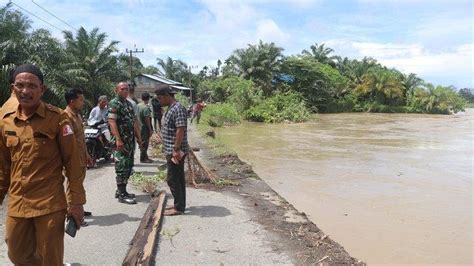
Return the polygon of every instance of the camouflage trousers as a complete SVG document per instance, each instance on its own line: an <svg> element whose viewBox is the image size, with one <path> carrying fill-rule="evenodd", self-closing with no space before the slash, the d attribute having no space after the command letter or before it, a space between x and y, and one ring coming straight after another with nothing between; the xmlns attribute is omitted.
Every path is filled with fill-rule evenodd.
<svg viewBox="0 0 474 266"><path fill-rule="evenodd" d="M134 142L130 143L124 143L124 148L122 151L114 150L115 165L116 179L117 185L124 184L126 185L131 174L132 169L134 164Z"/></svg>

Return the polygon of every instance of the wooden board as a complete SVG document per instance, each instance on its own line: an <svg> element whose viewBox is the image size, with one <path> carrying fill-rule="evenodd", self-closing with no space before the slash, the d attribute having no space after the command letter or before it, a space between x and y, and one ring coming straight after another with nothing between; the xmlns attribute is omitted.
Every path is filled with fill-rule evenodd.
<svg viewBox="0 0 474 266"><path fill-rule="evenodd" d="M160 191L157 197L153 198L148 207L132 240L130 243L130 248L122 264L123 265L154 265L154 250L158 239L162 224L164 208L166 201L166 191Z"/></svg>

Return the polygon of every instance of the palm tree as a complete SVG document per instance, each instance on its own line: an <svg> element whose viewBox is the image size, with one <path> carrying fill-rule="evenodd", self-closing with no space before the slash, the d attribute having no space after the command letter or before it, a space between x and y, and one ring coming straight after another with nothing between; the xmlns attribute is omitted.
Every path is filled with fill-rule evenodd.
<svg viewBox="0 0 474 266"><path fill-rule="evenodd" d="M360 96L365 97L373 101L383 104L396 104L400 102L399 100L403 99L404 93L404 88L399 79L391 72L387 70L374 70L370 71L362 77L362 83L356 86L355 93Z"/></svg>
<svg viewBox="0 0 474 266"><path fill-rule="evenodd" d="M88 103L88 107L95 105L96 99L102 94L111 95L113 86L114 77L121 78L117 76L117 58L111 54L117 51L116 45L120 42L114 41L106 43L107 37L107 33L100 33L98 28L94 28L89 34L82 26L77 32L75 36L71 31L64 31L65 45L65 49L67 56L67 63L63 65L63 69L64 73L62 82L68 86L75 86L83 88L85 97Z"/></svg>
<svg viewBox="0 0 474 266"><path fill-rule="evenodd" d="M407 104L408 103L409 103L413 97L415 89L423 84L423 80L421 78L417 77L415 73L410 73L409 75L403 74L401 76L402 81L402 85L404 86L406 94L405 96Z"/></svg>
<svg viewBox="0 0 474 266"><path fill-rule="evenodd" d="M182 81L187 75L186 73L188 72L187 65L183 61L179 60L175 60L168 56L166 60L160 59L162 58L157 58L157 64L162 68L162 72L163 72L166 78L177 81Z"/></svg>
<svg viewBox="0 0 474 266"><path fill-rule="evenodd" d="M146 67L141 70L141 73L145 74L156 75L163 75L163 73L156 67L151 65Z"/></svg>
<svg viewBox="0 0 474 266"><path fill-rule="evenodd" d="M29 35L28 31L31 27L31 21L25 15L18 11L10 9L13 4L9 3L0 9L0 65L17 64L25 62L28 56L25 50L28 43L28 39Z"/></svg>
<svg viewBox="0 0 474 266"><path fill-rule="evenodd" d="M326 47L324 43L320 45L319 46L316 42L315 44L310 46L310 51L306 50L306 49L302 51L302 55L304 56L308 56L313 58L317 61L324 64L328 64L334 67L336 67L336 65L335 61L337 58L337 56L330 56L330 54L334 52L334 50L330 48Z"/></svg>
<svg viewBox="0 0 474 266"><path fill-rule="evenodd" d="M273 88L273 81L274 75L280 71L283 56L282 54L283 48L278 47L273 43L264 43L261 41L256 45L249 44L247 49L236 49L231 56L225 61L226 67L225 72L235 74L243 78L253 80L259 87L260 85L266 95L270 95Z"/></svg>

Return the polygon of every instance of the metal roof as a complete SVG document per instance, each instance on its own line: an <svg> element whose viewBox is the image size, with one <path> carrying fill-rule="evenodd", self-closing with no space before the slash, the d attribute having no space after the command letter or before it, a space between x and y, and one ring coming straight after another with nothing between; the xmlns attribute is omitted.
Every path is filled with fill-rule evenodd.
<svg viewBox="0 0 474 266"><path fill-rule="evenodd" d="M169 87L175 88L179 90L188 90L190 91L194 89L191 88L183 86L172 85Z"/></svg>
<svg viewBox="0 0 474 266"><path fill-rule="evenodd" d="M161 76L145 74L139 74L141 75L154 80L164 83L168 85L181 85L182 83L165 78Z"/></svg>

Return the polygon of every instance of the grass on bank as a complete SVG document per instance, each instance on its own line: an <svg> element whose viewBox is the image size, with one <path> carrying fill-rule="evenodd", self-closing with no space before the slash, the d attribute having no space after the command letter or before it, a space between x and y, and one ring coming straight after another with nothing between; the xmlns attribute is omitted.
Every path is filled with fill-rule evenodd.
<svg viewBox="0 0 474 266"><path fill-rule="evenodd" d="M470 103L467 103L465 108L474 108L474 102Z"/></svg>
<svg viewBox="0 0 474 266"><path fill-rule="evenodd" d="M202 113L200 124L196 124L194 120L195 127L199 135L205 144L211 148L211 152L215 155L218 156L233 155L237 154L225 145L222 139L216 130L216 128L209 125L209 121L212 121L211 114L213 113L208 110L212 110L212 105L209 105ZM214 137L211 137L206 134L213 131ZM240 118L238 122L240 124Z"/></svg>

